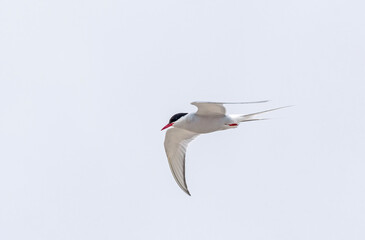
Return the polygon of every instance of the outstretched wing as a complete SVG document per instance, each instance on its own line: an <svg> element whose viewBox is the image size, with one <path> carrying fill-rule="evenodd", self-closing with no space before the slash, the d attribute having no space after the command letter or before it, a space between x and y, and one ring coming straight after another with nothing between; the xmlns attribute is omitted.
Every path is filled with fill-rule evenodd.
<svg viewBox="0 0 365 240"><path fill-rule="evenodd" d="M198 115L211 116L223 116L226 114L226 110L223 104L241 104L260 103L267 102L266 99L265 101L245 102L192 102L191 104L196 106L198 109L199 110L195 113Z"/></svg>
<svg viewBox="0 0 365 240"><path fill-rule="evenodd" d="M164 145L170 168L171 171L177 183L182 190L190 196L186 182L185 175L185 156L187 147L189 142L193 140L198 134L182 129L176 128L172 128L167 131L165 137Z"/></svg>

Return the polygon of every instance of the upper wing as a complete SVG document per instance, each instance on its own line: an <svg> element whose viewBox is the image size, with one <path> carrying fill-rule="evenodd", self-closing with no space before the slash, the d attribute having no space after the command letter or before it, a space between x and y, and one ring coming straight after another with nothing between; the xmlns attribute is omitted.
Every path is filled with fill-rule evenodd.
<svg viewBox="0 0 365 240"><path fill-rule="evenodd" d="M185 156L186 150L188 143L194 139L198 134L182 129L176 128L172 128L166 131L164 144L165 150L168 160L171 171L177 183L182 190L190 196L186 182L185 175Z"/></svg>
<svg viewBox="0 0 365 240"><path fill-rule="evenodd" d="M201 115L208 115L221 116L226 114L226 110L223 104L241 104L260 103L267 102L266 99L265 101L245 102L192 102L191 104L196 106L198 108L198 112L197 110L196 114Z"/></svg>

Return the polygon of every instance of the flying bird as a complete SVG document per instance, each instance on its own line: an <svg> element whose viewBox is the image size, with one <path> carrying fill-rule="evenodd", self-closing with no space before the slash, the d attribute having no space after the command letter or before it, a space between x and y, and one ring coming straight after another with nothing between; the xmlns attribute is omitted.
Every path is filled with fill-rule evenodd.
<svg viewBox="0 0 365 240"><path fill-rule="evenodd" d="M268 102L266 101L258 101L254 102L192 102L191 104L198 108L197 112L193 113L177 113L171 117L168 124L161 129L162 130L169 128L166 132L164 146L171 171L178 185L184 192L190 196L185 177L185 157L188 144L196 137L201 134L230 129L237 128L241 122L264 120L261 118L256 118L256 116L263 113L280 109L285 107L276 108L249 114L226 114L226 110L223 104L236 104L259 103Z"/></svg>

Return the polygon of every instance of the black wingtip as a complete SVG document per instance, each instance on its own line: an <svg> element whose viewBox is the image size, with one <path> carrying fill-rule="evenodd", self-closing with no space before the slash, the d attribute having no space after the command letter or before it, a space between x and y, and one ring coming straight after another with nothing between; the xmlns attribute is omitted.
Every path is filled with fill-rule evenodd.
<svg viewBox="0 0 365 240"><path fill-rule="evenodd" d="M191 196L190 192L186 189L184 192L188 195Z"/></svg>

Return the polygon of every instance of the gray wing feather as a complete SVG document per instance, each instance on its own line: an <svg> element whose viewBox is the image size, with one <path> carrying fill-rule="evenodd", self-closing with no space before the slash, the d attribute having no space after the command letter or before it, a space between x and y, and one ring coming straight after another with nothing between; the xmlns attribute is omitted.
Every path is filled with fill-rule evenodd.
<svg viewBox="0 0 365 240"><path fill-rule="evenodd" d="M196 106L198 109L199 110L195 113L198 115L212 116L222 116L226 114L226 110L223 104L244 104L259 103L263 103L268 101L266 100L264 101L244 102L202 102L196 101L198 102L192 102L191 104Z"/></svg>
<svg viewBox="0 0 365 240"><path fill-rule="evenodd" d="M177 183L182 190L189 195L190 195L186 182L185 173L185 160L186 150L189 142L193 140L198 134L182 129L176 128L172 128L167 130L164 143L165 150L168 160L171 171Z"/></svg>

